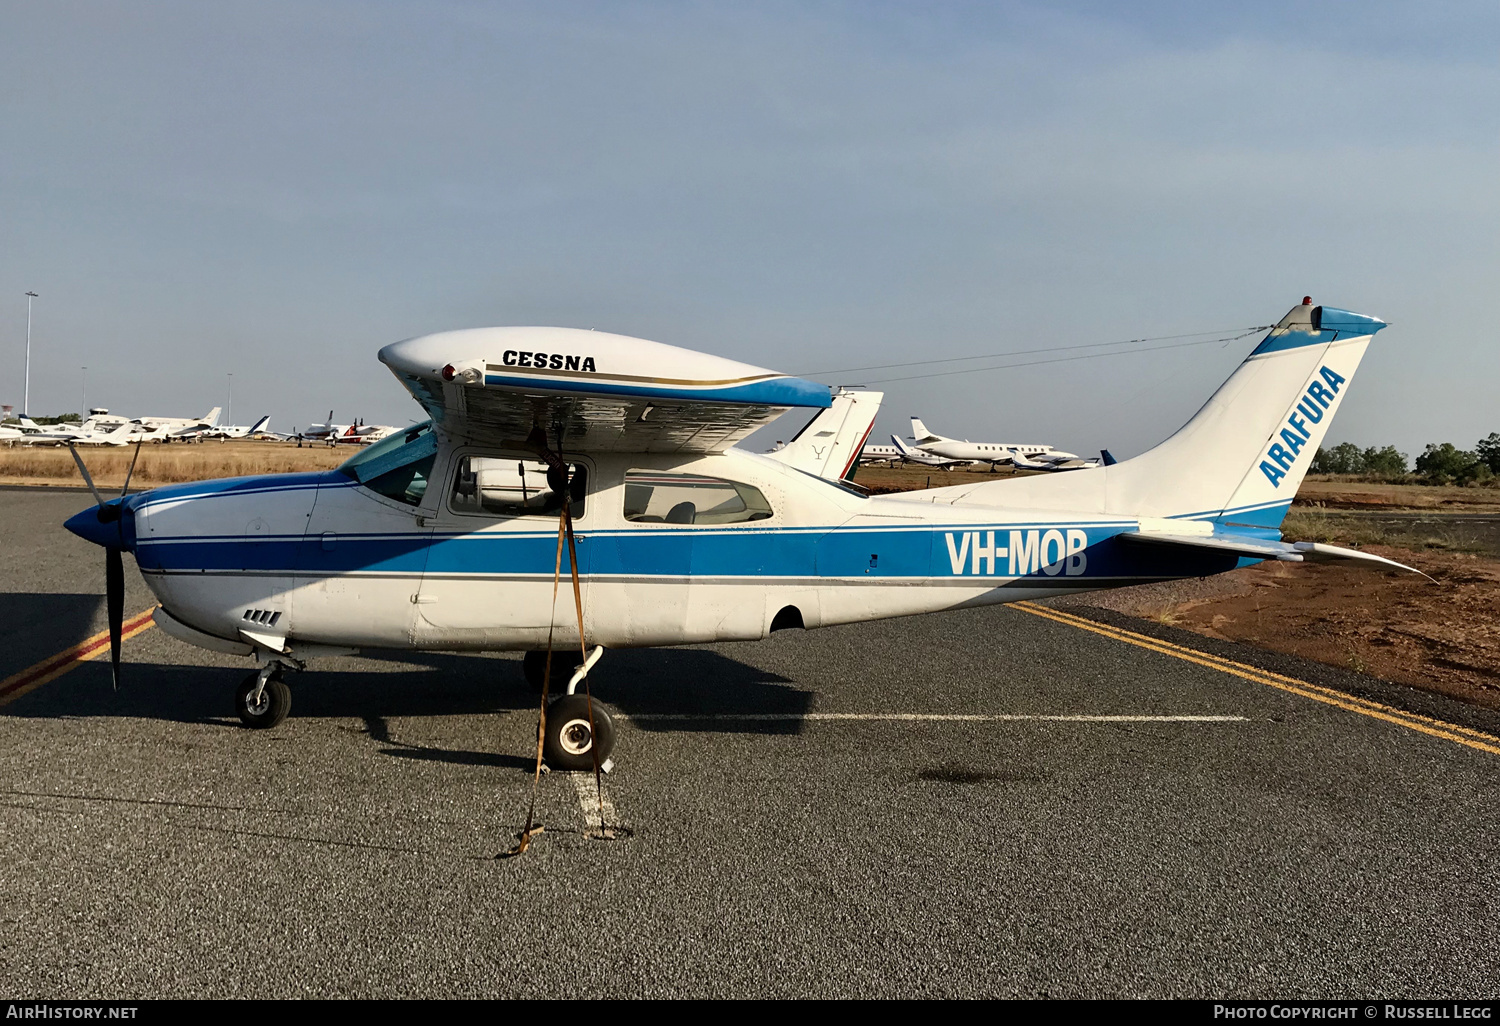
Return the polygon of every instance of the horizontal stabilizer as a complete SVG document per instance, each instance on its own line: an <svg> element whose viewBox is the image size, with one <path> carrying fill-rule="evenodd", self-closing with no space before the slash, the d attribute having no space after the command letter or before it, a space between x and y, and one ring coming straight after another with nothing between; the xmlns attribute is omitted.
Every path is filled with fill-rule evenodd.
<svg viewBox="0 0 1500 1026"><path fill-rule="evenodd" d="M1247 557L1295 562L1310 561L1354 560L1382 564L1431 578L1420 570L1375 554L1328 544L1311 542L1289 542L1258 538L1247 535L1222 533L1200 534L1180 534L1143 530L1122 532L1118 537L1126 541L1170 545L1236 553Z"/></svg>

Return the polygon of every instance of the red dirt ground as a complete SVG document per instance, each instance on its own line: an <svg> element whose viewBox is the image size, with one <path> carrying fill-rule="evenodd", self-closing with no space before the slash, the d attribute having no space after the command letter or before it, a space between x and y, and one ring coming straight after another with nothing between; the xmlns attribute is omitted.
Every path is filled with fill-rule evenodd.
<svg viewBox="0 0 1500 1026"><path fill-rule="evenodd" d="M1216 638L1246 643L1347 668L1500 710L1500 561L1465 553L1422 552L1369 545L1368 550L1422 570L1436 579L1436 584L1412 574L1341 563L1312 564L1266 563L1210 578L1144 586L1082 596L1075 601L1166 623Z"/></svg>

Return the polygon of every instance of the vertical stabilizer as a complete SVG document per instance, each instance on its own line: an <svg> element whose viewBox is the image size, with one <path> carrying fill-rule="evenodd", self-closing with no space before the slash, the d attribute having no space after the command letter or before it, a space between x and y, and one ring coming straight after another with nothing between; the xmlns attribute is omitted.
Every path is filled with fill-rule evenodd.
<svg viewBox="0 0 1500 1026"><path fill-rule="evenodd" d="M1309 300L1290 310L1186 425L1154 448L1132 459L1067 474L943 489L927 501L1060 510L1066 509L1133 516L1208 520L1234 525L1273 528L1280 524L1328 430L1372 337L1387 325L1377 318L1330 307L1314 307Z"/></svg>
<svg viewBox="0 0 1500 1026"><path fill-rule="evenodd" d="M911 422L912 436L915 443L919 445L931 442L947 440L943 436L939 436L931 432L919 418L914 416L910 418Z"/></svg>
<svg viewBox="0 0 1500 1026"><path fill-rule="evenodd" d="M1198 517L1270 527L1279 525L1332 421L1373 335L1387 325L1376 318L1328 307L1314 307L1308 302L1292 309L1186 425L1151 451L1108 468L1108 504L1112 508L1165 516Z"/></svg>

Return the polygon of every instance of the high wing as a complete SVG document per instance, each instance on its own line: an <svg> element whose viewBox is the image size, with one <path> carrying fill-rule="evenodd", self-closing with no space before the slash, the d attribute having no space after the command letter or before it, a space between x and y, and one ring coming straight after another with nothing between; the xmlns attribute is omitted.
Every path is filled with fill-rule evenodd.
<svg viewBox="0 0 1500 1026"><path fill-rule="evenodd" d="M828 386L711 355L635 338L588 330L549 327L504 327L453 331L413 338L381 348L379 357L428 412L439 429L453 439L492 443L525 441L536 425L543 428L549 445L584 451L710 453L723 451L793 407L826 408L832 403Z"/></svg>

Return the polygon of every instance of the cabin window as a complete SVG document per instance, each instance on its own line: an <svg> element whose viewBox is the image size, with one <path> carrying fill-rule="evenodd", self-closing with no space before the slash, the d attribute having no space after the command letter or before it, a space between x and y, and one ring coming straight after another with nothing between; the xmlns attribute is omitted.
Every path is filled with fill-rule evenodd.
<svg viewBox="0 0 1500 1026"><path fill-rule="evenodd" d="M537 460L505 457L465 456L460 460L450 500L450 509L456 513L509 517L528 515L556 515L562 506L562 498L547 484L547 464ZM570 513L575 521L583 516L586 491L586 467L571 462L568 466L571 498Z"/></svg>
<svg viewBox="0 0 1500 1026"><path fill-rule="evenodd" d="M710 476L667 473L644 470L630 470L625 477L624 517L628 522L643 523L723 525L768 519L774 514L762 491L750 485Z"/></svg>

